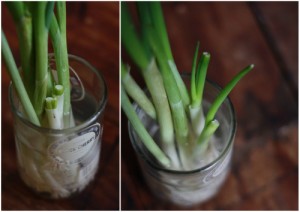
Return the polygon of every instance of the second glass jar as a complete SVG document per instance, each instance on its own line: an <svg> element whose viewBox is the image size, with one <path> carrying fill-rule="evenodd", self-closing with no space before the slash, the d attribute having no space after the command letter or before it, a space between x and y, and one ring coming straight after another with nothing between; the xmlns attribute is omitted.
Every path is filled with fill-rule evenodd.
<svg viewBox="0 0 300 212"><path fill-rule="evenodd" d="M147 183L153 194L165 200L181 206L190 206L201 203L211 198L217 193L224 182L228 173L233 150L233 146L236 128L236 122L234 110L231 102L228 97L218 111L216 117L220 124L219 128L215 133L215 142L212 144L218 155L213 160L202 166L195 169L186 171L169 169L162 167L154 158L145 147L140 139L135 132L129 122L129 133L130 139L135 151L142 171ZM153 138L159 143L159 135L159 128L154 120L147 116L144 111L135 105L136 111L142 122ZM203 105L204 115L212 102L220 92L220 87L212 82L207 81L205 85L203 101L207 102Z"/></svg>

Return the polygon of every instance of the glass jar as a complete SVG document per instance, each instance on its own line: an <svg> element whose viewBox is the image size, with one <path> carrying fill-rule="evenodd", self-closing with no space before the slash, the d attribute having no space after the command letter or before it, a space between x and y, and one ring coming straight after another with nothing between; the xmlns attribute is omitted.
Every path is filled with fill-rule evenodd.
<svg viewBox="0 0 300 212"><path fill-rule="evenodd" d="M181 206L187 207L204 202L216 194L224 182L229 171L233 149L233 145L236 129L236 122L234 110L231 102L228 97L219 109L215 117L219 121L220 125L214 135L214 141L210 142L210 146L205 154L210 154L209 150L214 152L210 155L216 155L206 161L202 161L200 166L191 170L175 170L162 167L146 148L129 122L129 133L130 139L136 153L142 172L147 183L153 194L165 200ZM156 122L146 115L143 110L134 103L135 110L147 130L157 143L160 145L159 134L159 128ZM220 87L214 83L206 81L203 98L203 109L205 115L209 107L220 91ZM183 77L186 82L190 78Z"/></svg>
<svg viewBox="0 0 300 212"><path fill-rule="evenodd" d="M79 57L73 55L69 55L70 76L71 86L71 106L73 114L70 118L71 122L75 123L75 126L60 130L41 127L35 125L28 121L24 116L21 104L14 90L12 85L10 85L9 94L11 109L13 113L14 129L19 171L22 179L28 186L41 195L50 198L65 198L82 191L94 178L99 166L100 150L103 130L102 119L107 100L107 90L105 82L101 74L85 60ZM54 55L50 53L49 58L51 68L55 71Z"/></svg>

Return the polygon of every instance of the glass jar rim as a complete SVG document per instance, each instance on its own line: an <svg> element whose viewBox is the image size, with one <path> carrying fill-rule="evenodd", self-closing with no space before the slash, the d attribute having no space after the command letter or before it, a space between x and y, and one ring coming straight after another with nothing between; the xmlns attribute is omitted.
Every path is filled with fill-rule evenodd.
<svg viewBox="0 0 300 212"><path fill-rule="evenodd" d="M230 113L230 117L232 117L232 125L230 133L230 136L228 136L227 143L225 147L222 151L218 156L218 157L209 163L199 168L194 169L190 170L177 170L165 168L153 162L147 157L145 157L142 151L135 141L135 137L138 137L138 135L134 134L134 130L130 122L128 120L128 128L129 136L135 150L148 165L157 170L160 171L171 174L179 174L183 175L196 173L207 170L208 169L213 166L224 157L226 156L226 153L230 151L230 148L233 143L235 134L236 132L236 120L235 111L232 103L228 95L225 100L222 104L226 103L227 105L228 103ZM206 82L213 86L216 90L220 92L223 88L216 83L206 78ZM187 73L182 73L184 74L180 74L184 77L188 77L191 75Z"/></svg>
<svg viewBox="0 0 300 212"><path fill-rule="evenodd" d="M82 129L88 126L96 120L103 112L107 103L108 95L107 86L103 76L102 75L97 69L84 59L78 56L70 54L68 54L68 59L73 59L81 63L90 69L97 77L100 82L102 82L103 86L103 98L101 98L100 102L97 102L98 104L97 108L95 113L89 117L89 118L78 125L69 128L63 129L53 129L39 126L31 122L26 118L24 116L16 107L15 105L15 101L13 98L13 86L12 81L10 82L9 89L9 102L11 106L13 114L17 116L22 122L32 128L44 133L49 134L55 134L57 135L69 133ZM54 54L49 52L48 57L50 58L54 56Z"/></svg>

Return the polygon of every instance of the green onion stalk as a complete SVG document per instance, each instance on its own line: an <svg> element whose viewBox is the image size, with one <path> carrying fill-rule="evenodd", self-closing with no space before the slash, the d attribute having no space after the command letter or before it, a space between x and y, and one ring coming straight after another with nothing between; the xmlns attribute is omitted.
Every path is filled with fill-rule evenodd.
<svg viewBox="0 0 300 212"><path fill-rule="evenodd" d="M72 116L70 104L70 88L68 56L67 48L66 31L66 2L57 2L57 17L53 15L50 27L50 33L52 44L54 48L54 52L57 70L58 84L62 85L64 90L65 90L64 94L63 107L63 118L65 127L70 127L74 125L71 120L72 120Z"/></svg>
<svg viewBox="0 0 300 212"><path fill-rule="evenodd" d="M145 95L129 73L129 66L122 63L121 69L122 77L122 99L121 104L124 111L140 139L161 165L176 170L188 170L196 168L197 164L191 164L192 161L203 156L208 149L209 144L213 139L214 134L218 129L221 123L214 116L231 91L236 85L254 66L250 65L237 74L219 94L211 105L207 113L204 115L203 106L203 97L205 81L211 55L207 52L203 52L198 59L198 54L200 46L199 42L197 43L191 70L190 92L187 88L177 68L173 57L161 6L159 2L138 2L137 7L139 20L139 31L136 29L131 17L127 3L121 2L121 36L122 44L133 61L137 66L145 82L149 95ZM159 125L160 138L154 142L154 138L148 138L151 132L147 132L136 114L130 106L129 97L152 119ZM170 163L166 163L166 157L170 159Z"/></svg>

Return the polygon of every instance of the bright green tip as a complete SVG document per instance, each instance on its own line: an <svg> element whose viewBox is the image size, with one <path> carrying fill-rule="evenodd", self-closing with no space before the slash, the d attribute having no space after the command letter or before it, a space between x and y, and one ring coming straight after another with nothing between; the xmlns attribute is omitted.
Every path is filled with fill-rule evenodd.
<svg viewBox="0 0 300 212"><path fill-rule="evenodd" d="M52 110L57 108L57 98L55 97L46 97L45 102L45 108L48 110Z"/></svg>
<svg viewBox="0 0 300 212"><path fill-rule="evenodd" d="M54 90L55 91L53 91L55 96L61 96L64 92L64 87L61 85L55 85Z"/></svg>

